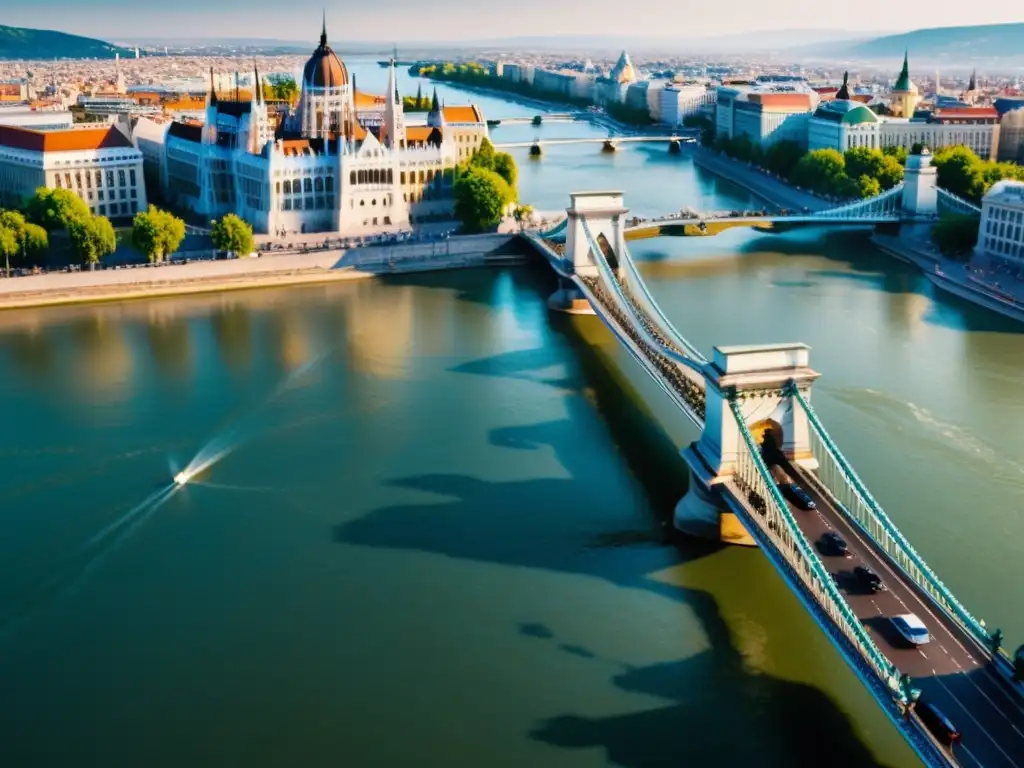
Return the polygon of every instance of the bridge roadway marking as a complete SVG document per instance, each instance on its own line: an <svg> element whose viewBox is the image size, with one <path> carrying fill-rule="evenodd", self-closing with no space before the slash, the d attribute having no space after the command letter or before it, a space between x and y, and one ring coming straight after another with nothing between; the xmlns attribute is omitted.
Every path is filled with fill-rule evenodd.
<svg viewBox="0 0 1024 768"><path fill-rule="evenodd" d="M941 611L935 611L913 586L909 585L876 545L828 501L807 477L808 471L794 467L793 476L816 502L817 511L804 511L788 505L809 543L817 549L817 542L826 531L838 531L849 543L852 559L818 554L831 573L842 574L840 588L854 612L864 622L882 651L902 672L910 675L914 686L922 690L924 699L933 701L962 732L964 751L976 764L985 768L1024 768L1024 712L987 667L979 662L970 649L975 644L958 625ZM916 649L901 647L888 619L902 613L916 613L928 627L932 642ZM861 564L867 565L882 577L887 592L871 594L849 588L853 582L852 568ZM1002 708L992 698L1005 702Z"/></svg>

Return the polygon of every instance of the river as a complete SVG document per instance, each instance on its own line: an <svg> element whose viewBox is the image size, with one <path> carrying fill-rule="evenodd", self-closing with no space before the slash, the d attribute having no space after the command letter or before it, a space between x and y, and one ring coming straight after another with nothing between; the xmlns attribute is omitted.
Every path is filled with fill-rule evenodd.
<svg viewBox="0 0 1024 768"><path fill-rule="evenodd" d="M0 661L0 756L12 766L350 765L627 766L681 765L914 766L916 758L758 551L665 540L665 526L686 482L677 449L698 437L594 319L551 315L544 304L554 280L540 268L402 276L371 282L0 313ZM815 407L878 498L955 593L1012 641L1024 641L1018 586L1024 579L1018 539L1024 498L1024 401L1020 396L1024 335L1010 322L934 292L916 271L881 256L857 233L759 236L733 231L713 239L644 241L633 248L655 296L684 334L706 352L714 345L799 340L812 345ZM627 148L610 156L588 145L554 149L537 162L520 155L521 196L543 210L564 207L571 189L619 188L637 213L747 206L749 197L660 147ZM595 130L587 125L500 127L494 141ZM194 482L168 495L169 478L197 456L212 463ZM385 71L354 61L361 88L382 87ZM487 97L483 109L496 118L536 111ZM448 104L466 98L443 88Z"/></svg>

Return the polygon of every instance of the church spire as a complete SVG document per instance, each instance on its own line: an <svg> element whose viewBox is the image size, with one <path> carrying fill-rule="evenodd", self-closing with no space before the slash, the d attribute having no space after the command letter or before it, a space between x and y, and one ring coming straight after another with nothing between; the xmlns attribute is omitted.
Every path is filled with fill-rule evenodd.
<svg viewBox="0 0 1024 768"><path fill-rule="evenodd" d="M847 70L844 74L842 86L836 94L835 99L840 100L850 100L851 97L848 86L848 78L849 74Z"/></svg>
<svg viewBox="0 0 1024 768"><path fill-rule="evenodd" d="M436 85L433 92L431 107L427 117L427 125L433 127L442 127L444 123L443 111L438 98Z"/></svg>
<svg viewBox="0 0 1024 768"><path fill-rule="evenodd" d="M258 72L258 66L254 60L254 76L253 99L256 104L262 104L262 89Z"/></svg>
<svg viewBox="0 0 1024 768"><path fill-rule="evenodd" d="M910 91L910 81L908 61L908 52L905 48L905 54L902 68L893 90L900 91Z"/></svg>
<svg viewBox="0 0 1024 768"><path fill-rule="evenodd" d="M210 91L208 99L208 105L216 106L218 102L215 85L213 68L211 65L210 70Z"/></svg>
<svg viewBox="0 0 1024 768"><path fill-rule="evenodd" d="M976 69L973 69L971 75L968 86L968 91L973 91L977 90Z"/></svg>
<svg viewBox="0 0 1024 768"><path fill-rule="evenodd" d="M320 38L320 47L323 48L327 47L326 17L326 11L324 8L323 13L323 17L322 30Z"/></svg>

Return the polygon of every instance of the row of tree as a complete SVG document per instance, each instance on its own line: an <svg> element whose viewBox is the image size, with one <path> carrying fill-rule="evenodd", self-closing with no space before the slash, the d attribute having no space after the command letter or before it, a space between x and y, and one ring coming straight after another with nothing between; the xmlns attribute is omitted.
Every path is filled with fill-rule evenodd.
<svg viewBox="0 0 1024 768"><path fill-rule="evenodd" d="M496 151L490 141L485 138L476 153L457 168L454 185L455 215L461 221L463 230L469 233L490 231L499 223L511 204L517 200L517 166L511 155Z"/></svg>
<svg viewBox="0 0 1024 768"><path fill-rule="evenodd" d="M74 260L84 264L94 264L115 251L118 243L117 234L108 218L92 215L86 203L69 190L41 188L19 210L0 210L0 253L5 271L9 272L11 268L30 267L43 263L52 244L66 244ZM133 245L152 262L162 261L177 251L185 237L185 221L168 212L151 205L148 210L138 212L134 217L131 238ZM218 250L241 254L250 253L254 248L252 228L235 214L229 214L213 224L211 239Z"/></svg>
<svg viewBox="0 0 1024 768"><path fill-rule="evenodd" d="M744 133L730 138L719 136L713 140L715 148L741 161L756 164L796 185L822 195L838 198L867 198L872 197L899 184L903 178L906 153L901 147L887 151L856 146L842 153L834 149L822 149L806 152L796 141L780 140L764 148Z"/></svg>
<svg viewBox="0 0 1024 768"><path fill-rule="evenodd" d="M962 145L939 148L934 154L932 163L937 168L938 184L942 188L980 206L981 200L993 184L1004 179L1024 181L1024 167L1013 163L983 160L967 147Z"/></svg>

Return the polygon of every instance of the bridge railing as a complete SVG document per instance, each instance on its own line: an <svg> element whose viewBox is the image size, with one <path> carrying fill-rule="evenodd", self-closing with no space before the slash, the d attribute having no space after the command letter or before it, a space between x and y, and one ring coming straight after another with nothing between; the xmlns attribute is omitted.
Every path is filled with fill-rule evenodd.
<svg viewBox="0 0 1024 768"><path fill-rule="evenodd" d="M638 310L625 295L620 282L612 271L601 250L593 239L585 219L583 229L599 270L600 278L588 286L600 297L607 290L606 305L619 314L624 329L632 333L635 342L645 350L651 360L672 383L673 387L699 420L702 424L705 416L705 402L704 381L699 364L669 346L652 334L648 323L638 315Z"/></svg>
<svg viewBox="0 0 1024 768"><path fill-rule="evenodd" d="M906 575L984 646L990 646L991 641L984 627L955 597L929 567L886 514L830 437L813 409L798 388L791 385L794 398L804 410L811 426L810 435L811 450L820 467L811 477L836 503L837 507L856 525L870 536Z"/></svg>
<svg viewBox="0 0 1024 768"><path fill-rule="evenodd" d="M641 310L645 312L658 330L674 345L676 349L702 365L709 361L687 340L679 333L667 318L649 291L627 247L620 255L620 261L625 267L627 278L625 285L626 291L635 298Z"/></svg>
<svg viewBox="0 0 1024 768"><path fill-rule="evenodd" d="M813 217L822 219L873 218L891 214L895 217L901 207L902 195L904 184L901 182L892 188L871 198L856 201L815 213Z"/></svg>
<svg viewBox="0 0 1024 768"><path fill-rule="evenodd" d="M981 216L981 208L966 200L941 188L937 188L937 195L939 208L957 213L974 216Z"/></svg>
<svg viewBox="0 0 1024 768"><path fill-rule="evenodd" d="M643 334L645 341L662 355L685 368L692 376L693 380L703 385L702 363L678 349L656 329L651 321L627 292L621 281L608 263L602 250L593 237L587 222L583 219L582 226L588 244L603 280L607 285L615 299L620 302L623 310L632 317L639 332Z"/></svg>
<svg viewBox="0 0 1024 768"><path fill-rule="evenodd" d="M738 451L735 475L733 481L755 513L755 522L847 640L856 649L875 676L882 681L894 700L906 704L907 700L900 684L900 673L875 644L863 624L843 597L830 574L797 524L772 477L748 428L738 401L734 397L729 400L731 412L737 423L742 437Z"/></svg>

